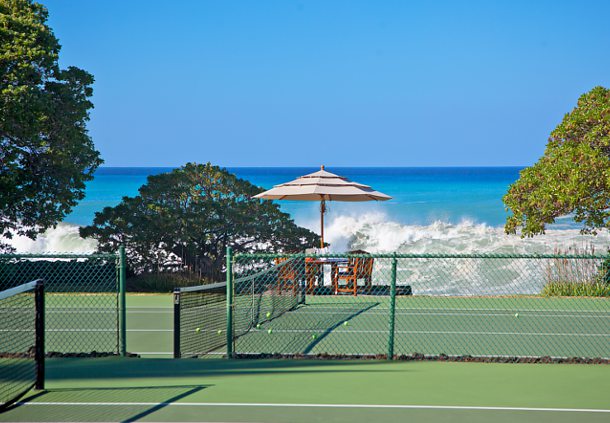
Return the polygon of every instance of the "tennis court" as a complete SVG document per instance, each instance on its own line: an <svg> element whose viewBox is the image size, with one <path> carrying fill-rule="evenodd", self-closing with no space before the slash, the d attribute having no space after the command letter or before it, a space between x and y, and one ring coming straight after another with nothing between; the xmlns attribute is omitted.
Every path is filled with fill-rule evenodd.
<svg viewBox="0 0 610 423"><path fill-rule="evenodd" d="M456 363L450 362L410 362L374 360L226 360L217 358L168 360L172 353L173 304L171 294L128 295L128 351L144 353L146 358L76 358L46 359L46 392L31 391L18 406L0 414L0 421L225 421L229 422L370 421L396 421L400 419L425 419L435 422L519 421L588 422L608 421L610 409L607 394L610 367L605 365ZM269 321L242 337L250 345L286 345L315 351L326 345L339 346L343 331L358 331L360 323L370 329L375 322L380 322L387 297L362 297L358 300L376 305L358 314L352 296L308 296L306 304ZM541 311L547 320L573 318L562 302L536 302L537 298L523 298L519 318L492 310L487 298L454 299L453 310L440 312L429 298L420 298L415 311L408 307L416 298L399 298L396 319L424 319L441 328L457 317L471 320L473 311L494 317L496 324L512 325L533 318L540 319ZM296 322L302 322L312 312L323 334L314 340L309 333L282 332L282 327L295 327ZM344 310L333 317L319 312L329 306L336 308L342 301ZM370 332L351 334L371 343Z"/></svg>
<svg viewBox="0 0 610 423"><path fill-rule="evenodd" d="M454 355L459 354L521 356L525 355L570 357L574 356L607 357L610 340L610 302L606 299L584 298L577 299L528 297L514 298L491 297L485 298L447 298L410 296L397 298L396 307L395 354L421 353ZM293 310L254 327L236 340L236 353L328 354L386 354L388 338L388 296L317 296L311 295ZM171 357L173 353L173 311L172 296L168 294L128 294L127 299L127 351L147 357ZM70 313L79 313L77 321L85 321L100 314L85 308L72 309ZM97 327L91 322L92 331L85 336L108 333L116 337L116 330ZM74 329L57 325L50 327L57 335ZM53 293L46 296L53 302ZM221 348L216 353L223 354L225 349ZM201 336L193 331L190 336Z"/></svg>
<svg viewBox="0 0 610 423"><path fill-rule="evenodd" d="M506 289L510 294L485 294L462 282L449 294L438 293L430 281L426 287L413 284L413 292L395 289L398 273L391 269L389 286L383 271L356 295L346 293L335 295L325 287L309 293L300 274L286 282L280 266L254 272L236 281L232 312L228 313L227 283L186 288L172 294L127 294L127 350L142 357L46 358L45 391L31 391L0 416L0 421L193 421L260 422L429 420L433 422L521 421L586 422L609 421L610 405L607 396L610 367L606 364L528 364L447 362L445 355L464 361L464 356L505 358L524 357L577 357L600 362L610 357L610 305L607 298L581 297L549 297L524 293L522 289ZM76 341L75 350L103 344L115 355L121 342L116 293L45 293L47 323L36 328L46 327L47 353L57 346L64 351ZM34 309L27 305L19 354L6 354L0 364L0 374L17 387L32 387L35 361L31 352ZM172 360L176 333L193 350L182 350L184 356L206 357ZM6 317L19 317L5 307L6 334L17 326ZM10 370L23 365L31 375L22 380ZM433 357L438 361L406 361L415 354ZM223 359L230 346L240 360ZM32 298L29 290L18 296L29 304ZM345 360L320 360L328 356L351 357ZM227 328L232 328L232 342L227 346ZM259 358L276 354L285 358ZM358 355L378 358L364 360Z"/></svg>
<svg viewBox="0 0 610 423"><path fill-rule="evenodd" d="M396 301L394 354L424 353L428 355L518 356L603 357L609 353L610 337L610 303L604 299L573 299L509 298L466 298L398 297ZM386 354L388 339L388 296L365 296L358 298L347 296L307 296L307 303L274 319L263 323L236 340L236 351L243 353L329 354Z"/></svg>
<svg viewBox="0 0 610 423"><path fill-rule="evenodd" d="M19 406L0 414L0 421L181 421L244 422L362 422L366 421L391 422L408 420L438 422L607 422L610 417L610 406L607 396L610 367L603 365L511 364L476 363L294 360L148 359L126 358L68 359L47 359L47 391L24 398Z"/></svg>

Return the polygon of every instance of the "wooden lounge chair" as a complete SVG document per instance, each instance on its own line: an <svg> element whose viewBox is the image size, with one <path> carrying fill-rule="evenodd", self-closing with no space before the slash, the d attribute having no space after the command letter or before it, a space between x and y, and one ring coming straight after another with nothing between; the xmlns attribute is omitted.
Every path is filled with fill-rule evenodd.
<svg viewBox="0 0 610 423"><path fill-rule="evenodd" d="M374 261L374 259L370 257L350 257L346 265L339 267L338 271L334 278L334 288L335 294L342 292L346 292L353 293L354 296L357 296L358 290L358 280L362 279L366 290L370 290L372 283L372 272ZM346 281L343 287L341 281Z"/></svg>
<svg viewBox="0 0 610 423"><path fill-rule="evenodd" d="M305 272L307 287L307 294L313 294L315 290L315 286L318 281L318 277L320 276L320 264L314 259L306 256L304 265L305 267Z"/></svg>
<svg viewBox="0 0 610 423"><path fill-rule="evenodd" d="M274 260L276 265L278 266L278 275L277 280L278 292L280 293L287 290L288 288L292 288L292 292L296 292L298 283L298 275L296 267L294 261L289 261L289 258L285 257L279 257Z"/></svg>

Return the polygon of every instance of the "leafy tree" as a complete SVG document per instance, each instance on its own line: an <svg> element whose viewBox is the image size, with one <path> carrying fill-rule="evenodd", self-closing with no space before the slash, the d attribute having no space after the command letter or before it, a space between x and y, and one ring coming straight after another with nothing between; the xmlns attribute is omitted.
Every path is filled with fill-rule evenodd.
<svg viewBox="0 0 610 423"><path fill-rule="evenodd" d="M520 230L522 237L544 233L546 225L553 223L558 216L573 215L575 221L583 224L582 232L596 234L599 230L610 228L610 90L602 87L596 87L580 97L577 105L563 120L551 134L544 154L535 165L522 171L518 180L510 186L508 192L503 199L506 206L513 214L507 218L505 229L506 233L513 234Z"/></svg>
<svg viewBox="0 0 610 423"><path fill-rule="evenodd" d="M33 239L41 232L61 221L84 195L85 182L91 179L101 160L86 130L89 110L93 107L91 101L93 77L89 73L75 67L60 69L58 62L60 44L47 24L47 11L42 5L26 0L0 0L0 235L10 239L15 235L25 235ZM9 246L0 242L0 250L11 250Z"/></svg>
<svg viewBox="0 0 610 423"><path fill-rule="evenodd" d="M230 246L237 252L294 252L315 244L319 238L312 232L298 226L272 202L251 198L262 190L247 181L238 178L224 169L208 164L189 163L184 166L167 173L148 177L147 183L139 189L139 196L125 197L119 205L105 208L95 216L93 225L81 228L81 236L96 238L100 251L116 251L119 244L125 244L130 270L136 273L193 269L209 279L217 279L222 275L226 247Z"/></svg>

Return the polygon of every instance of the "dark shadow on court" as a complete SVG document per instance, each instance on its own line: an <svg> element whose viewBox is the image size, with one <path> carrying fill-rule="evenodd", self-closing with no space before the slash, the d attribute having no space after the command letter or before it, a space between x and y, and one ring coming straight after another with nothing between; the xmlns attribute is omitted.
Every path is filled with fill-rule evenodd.
<svg viewBox="0 0 610 423"><path fill-rule="evenodd" d="M25 396L15 403L12 404L1 412L0 414L3 413L7 412L16 408L25 403L29 402L46 394L47 393L46 389L41 391L37 391L33 393L29 393L25 395Z"/></svg>
<svg viewBox="0 0 610 423"><path fill-rule="evenodd" d="M180 400L198 392L205 388L203 386L197 386L175 396L165 400L164 402L160 402L156 405L148 409L138 413L131 417L123 420L125 422L132 422L137 421L146 416L151 414L164 408L169 404Z"/></svg>
<svg viewBox="0 0 610 423"><path fill-rule="evenodd" d="M53 403L71 402L94 403L109 403L109 405L77 405L69 406L45 407L45 419L50 419L54 421L114 421L129 422L138 421L166 407L171 403L176 402L200 391L212 385L171 385L169 386L147 387L90 387L53 389L36 393L25 398L10 409L15 409L27 402L39 401Z"/></svg>
<svg viewBox="0 0 610 423"><path fill-rule="evenodd" d="M334 372L388 372L382 361L350 360L293 360L271 359L249 359L229 360L217 358L211 359L197 359L109 358L60 358L47 360L47 381L76 380L116 380L118 384L123 379L158 379L197 378L231 376L252 374L256 375L281 372L291 373ZM367 364L366 369L357 369L363 364ZM375 365L373 370L370 365Z"/></svg>
<svg viewBox="0 0 610 423"><path fill-rule="evenodd" d="M378 306L381 303L371 303L373 304L365 303L359 304L359 309L348 309L350 310L342 313L333 314L332 318L325 322L321 322L320 326L323 331L316 339L309 343L303 351L303 353L307 354L311 352L315 346L319 344L322 340L332 333L332 331L336 329L345 323L366 312Z"/></svg>
<svg viewBox="0 0 610 423"><path fill-rule="evenodd" d="M271 354L309 354L313 352L315 347L325 341L324 346L332 350L340 347L336 339L330 337L334 331L353 319L379 306L381 302L364 301L348 304L339 302L340 307L332 307L332 312L327 312L328 308L335 304L330 302L304 305L271 321L263 323L260 328L252 329L247 333L237 338L235 351L243 353L253 352ZM357 341L363 343L368 342L366 338L360 336ZM351 352L357 354L356 350Z"/></svg>

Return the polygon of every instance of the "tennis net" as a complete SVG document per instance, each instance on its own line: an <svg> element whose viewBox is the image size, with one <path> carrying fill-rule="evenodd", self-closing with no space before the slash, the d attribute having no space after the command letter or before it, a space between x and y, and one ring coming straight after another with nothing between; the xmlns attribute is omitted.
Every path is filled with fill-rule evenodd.
<svg viewBox="0 0 610 423"><path fill-rule="evenodd" d="M44 389L44 290L42 281L34 281L0 292L0 409L6 408L16 401L33 387L37 389Z"/></svg>
<svg viewBox="0 0 610 423"><path fill-rule="evenodd" d="M221 347L226 344L226 326L227 322L226 299L226 282L192 287L176 288L174 292L174 358L193 357L204 355Z"/></svg>
<svg viewBox="0 0 610 423"><path fill-rule="evenodd" d="M214 352L227 345L227 303L226 282L191 287L179 288L174 289L174 357L198 357ZM291 268L292 264L287 261L269 266L262 270L236 279L234 283L233 314L233 339L257 328L262 323L276 318L288 311L295 309L305 298L301 283L286 285L281 274Z"/></svg>

